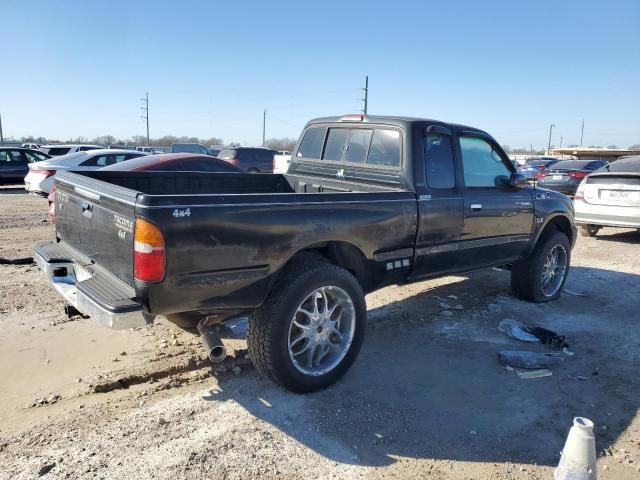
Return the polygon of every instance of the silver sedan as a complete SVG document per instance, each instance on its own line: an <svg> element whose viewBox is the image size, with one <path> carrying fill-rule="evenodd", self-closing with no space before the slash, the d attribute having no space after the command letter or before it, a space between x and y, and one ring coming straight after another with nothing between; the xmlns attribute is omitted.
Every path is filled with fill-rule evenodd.
<svg viewBox="0 0 640 480"><path fill-rule="evenodd" d="M630 228L640 228L640 155L622 158L596 171L585 178L579 186L574 198L575 214L575 221L580 227L581 233L585 236L595 236L601 227L606 226Z"/></svg>

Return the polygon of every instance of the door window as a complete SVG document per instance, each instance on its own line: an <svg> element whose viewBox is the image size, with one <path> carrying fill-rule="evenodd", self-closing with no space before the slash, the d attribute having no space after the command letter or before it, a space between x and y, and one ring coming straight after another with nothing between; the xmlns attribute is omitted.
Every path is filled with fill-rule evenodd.
<svg viewBox="0 0 640 480"><path fill-rule="evenodd" d="M18 163L25 163L22 158L20 151L12 150L6 150L0 152L0 161L9 162L13 164Z"/></svg>
<svg viewBox="0 0 640 480"><path fill-rule="evenodd" d="M475 137L469 137L461 136L460 141L464 174L464 182L466 187L490 187L503 186L508 180L511 172L505 164L502 158L496 150L486 140Z"/></svg>
<svg viewBox="0 0 640 480"><path fill-rule="evenodd" d="M426 177L427 185L433 189L451 189L455 187L455 170L451 136L446 134L434 132L428 132L424 139L424 156L426 163Z"/></svg>

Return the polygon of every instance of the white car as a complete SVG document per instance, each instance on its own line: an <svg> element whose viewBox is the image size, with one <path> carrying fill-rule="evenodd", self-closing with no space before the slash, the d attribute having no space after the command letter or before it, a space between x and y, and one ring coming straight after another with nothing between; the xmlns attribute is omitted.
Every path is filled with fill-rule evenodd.
<svg viewBox="0 0 640 480"><path fill-rule="evenodd" d="M99 145L83 144L49 144L40 146L39 149L44 152L51 156L60 156L72 153L91 150L100 149L105 148Z"/></svg>
<svg viewBox="0 0 640 480"><path fill-rule="evenodd" d="M605 166L587 176L581 183L576 192L574 199L575 221L579 226L582 234L591 237L596 235L601 227L606 227L640 228L640 156L624 157Z"/></svg>
<svg viewBox="0 0 640 480"><path fill-rule="evenodd" d="M23 143L22 146L22 148L26 148L34 150L39 150L41 146L41 145L34 143Z"/></svg>
<svg viewBox="0 0 640 480"><path fill-rule="evenodd" d="M42 161L28 164L29 171L24 180L26 190L31 193L43 195L48 195L51 191L53 187L55 173L59 170L88 171L97 170L103 167L145 155L146 153L129 150L105 149L99 149L72 153L52 158Z"/></svg>

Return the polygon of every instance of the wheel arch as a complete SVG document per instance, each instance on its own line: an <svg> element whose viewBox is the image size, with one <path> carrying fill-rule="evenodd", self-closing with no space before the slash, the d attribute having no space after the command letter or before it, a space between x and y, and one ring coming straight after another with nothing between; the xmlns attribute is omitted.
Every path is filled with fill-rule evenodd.
<svg viewBox="0 0 640 480"><path fill-rule="evenodd" d="M575 242L577 233L575 225L568 216L562 213L558 213L548 216L545 222L539 230L531 247L532 252L538 242L551 232L555 231L559 231L565 234L569 240L571 246L573 246Z"/></svg>
<svg viewBox="0 0 640 480"><path fill-rule="evenodd" d="M279 269L277 274L274 278L269 290L277 280L277 278L287 266L294 262L308 258L314 258L321 259L348 271L356 278L365 292L371 283L367 259L362 249L350 242L339 240L317 242L313 243L299 249L286 260Z"/></svg>

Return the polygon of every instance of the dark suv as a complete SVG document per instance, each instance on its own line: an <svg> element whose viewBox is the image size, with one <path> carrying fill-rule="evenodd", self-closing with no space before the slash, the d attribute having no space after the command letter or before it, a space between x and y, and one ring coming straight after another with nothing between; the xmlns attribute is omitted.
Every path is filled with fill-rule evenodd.
<svg viewBox="0 0 640 480"><path fill-rule="evenodd" d="M221 159L233 164L245 171L249 173L272 173L274 168L274 155L279 153L270 149L258 147L238 147L231 149L223 149L217 156Z"/></svg>

